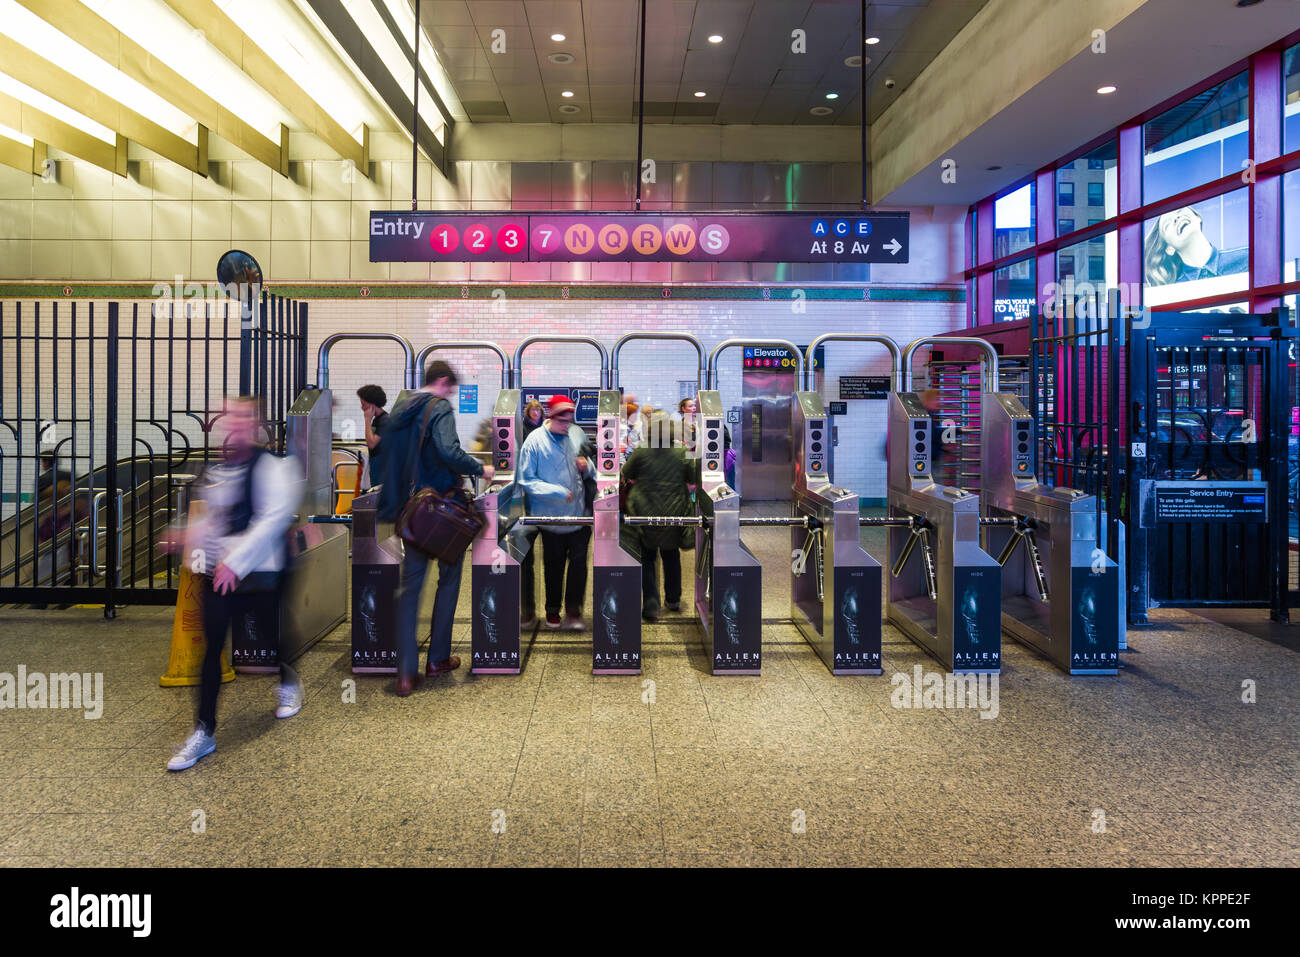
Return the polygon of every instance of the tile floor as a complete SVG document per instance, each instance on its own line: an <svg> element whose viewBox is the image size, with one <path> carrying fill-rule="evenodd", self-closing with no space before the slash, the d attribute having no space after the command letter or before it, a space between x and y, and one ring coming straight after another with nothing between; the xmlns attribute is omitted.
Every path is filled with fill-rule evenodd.
<svg viewBox="0 0 1300 957"><path fill-rule="evenodd" d="M194 691L157 686L167 660L171 609L129 608L107 623L98 610L0 610L0 671L100 671L105 677L104 716L96 721L68 711L0 710L0 865L784 865L1299 865L1300 857L1300 656L1285 648L1183 611L1155 611L1156 628L1133 632L1117 678L1070 678L1006 638L996 720L965 710L900 710L891 706L890 674L939 666L887 626L884 677L833 677L787 619L785 576L770 571L764 590L764 668L761 678L711 677L693 620L675 616L645 629L643 677L592 677L588 634L538 633L520 677L470 676L464 669L403 700L390 695L391 679L357 676L355 704L342 700L350 665L347 624L306 652L297 664L310 693L302 713L289 721L274 721L274 678L244 675L222 689L217 752L190 771L168 775L163 764L191 728ZM787 532L746 531L745 540L770 570L787 568ZM468 661L468 595L461 602L455 650ZM1242 703L1242 682L1256 682L1256 703ZM646 679L654 681L654 703L643 701Z"/></svg>

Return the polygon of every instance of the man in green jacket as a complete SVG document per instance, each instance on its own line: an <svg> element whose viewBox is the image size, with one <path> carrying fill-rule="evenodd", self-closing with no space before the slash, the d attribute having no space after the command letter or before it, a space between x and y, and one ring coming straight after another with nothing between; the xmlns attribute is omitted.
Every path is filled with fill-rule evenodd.
<svg viewBox="0 0 1300 957"><path fill-rule="evenodd" d="M692 464L686 457L684 446L671 441L672 423L664 413L658 411L646 425L647 442L634 449L622 468L622 478L630 487L627 499L627 515L640 515L687 516L693 514L689 486L694 481ZM642 527L638 529L642 554L643 618L655 622L662 616L657 577L656 559L661 557L664 570L664 598L669 611L680 612L682 587L680 547L683 531L677 527Z"/></svg>

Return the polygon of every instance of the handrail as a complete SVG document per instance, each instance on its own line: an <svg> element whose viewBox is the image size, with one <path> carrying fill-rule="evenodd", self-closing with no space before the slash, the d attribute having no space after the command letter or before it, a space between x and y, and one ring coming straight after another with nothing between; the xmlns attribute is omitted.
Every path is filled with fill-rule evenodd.
<svg viewBox="0 0 1300 957"><path fill-rule="evenodd" d="M522 388L522 356L527 347L538 342L573 343L583 343L591 345L598 350L601 358L600 376L598 382L599 386L603 388L607 381L609 372L609 355L604 345L593 337L582 335L537 335L524 338L518 345L514 354L513 372L514 378L514 388Z"/></svg>
<svg viewBox="0 0 1300 957"><path fill-rule="evenodd" d="M501 389L510 389L512 368L509 358L503 349L494 343L486 340L449 340L432 343L421 349L414 360L416 380L411 383L411 388L419 387L426 359L433 352L440 349L486 349L496 353L501 363Z"/></svg>
<svg viewBox="0 0 1300 957"><path fill-rule="evenodd" d="M882 334L828 333L815 338L807 348L803 379L803 387L805 391L811 391L815 350L826 341L845 341L874 342L885 346L892 356L891 380L893 391L899 391L902 379L902 364L901 351L896 341Z"/></svg>
<svg viewBox="0 0 1300 957"><path fill-rule="evenodd" d="M914 340L905 347L902 354L902 391L911 391L912 385L911 363L913 355L924 344L960 344L976 346L982 350L984 354L982 361L984 367L983 386L982 391L995 393L999 391L998 355L993 345L986 340L975 337L960 337L930 336Z"/></svg>
<svg viewBox="0 0 1300 957"><path fill-rule="evenodd" d="M619 373L618 358L620 350L628 341L637 339L687 341L696 349L698 357L697 380L697 393L705 380L706 368L706 360L703 346L699 339L687 333L648 331L634 331L625 334L616 341L611 351L611 360L607 387L616 390L619 386Z"/></svg>
<svg viewBox="0 0 1300 957"><path fill-rule="evenodd" d="M333 334L325 338L318 349L317 387L322 390L328 388L329 369L328 364L328 355L333 346L340 341L350 339L383 339L397 342L404 350L406 357L406 365L404 379L404 388L416 388L416 370L414 349L405 337L392 333L362 333L344 332Z"/></svg>
<svg viewBox="0 0 1300 957"><path fill-rule="evenodd" d="M705 385L706 389L713 389L716 385L716 361L719 354L728 348L752 345L777 345L785 347L794 355L796 363L796 383L803 382L805 365L804 355L800 351L797 346L788 340L778 339L756 339L741 337L724 339L710 352L707 364Z"/></svg>

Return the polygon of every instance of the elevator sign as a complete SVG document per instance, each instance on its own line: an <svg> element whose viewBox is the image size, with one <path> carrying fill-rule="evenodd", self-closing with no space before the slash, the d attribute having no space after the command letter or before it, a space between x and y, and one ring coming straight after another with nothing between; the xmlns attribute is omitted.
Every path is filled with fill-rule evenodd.
<svg viewBox="0 0 1300 957"><path fill-rule="evenodd" d="M909 216L908 212L823 213L763 213L729 212L698 213L644 212L638 214L570 211L524 214L374 211L369 218L370 262L418 261L645 262L763 262L908 263Z"/></svg>

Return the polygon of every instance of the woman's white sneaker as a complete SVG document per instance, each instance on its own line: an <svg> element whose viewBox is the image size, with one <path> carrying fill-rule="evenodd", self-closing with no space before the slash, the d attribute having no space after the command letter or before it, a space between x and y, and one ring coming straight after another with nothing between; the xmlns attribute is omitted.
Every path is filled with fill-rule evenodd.
<svg viewBox="0 0 1300 957"><path fill-rule="evenodd" d="M207 732L200 726L191 735L187 740L180 751L169 760L166 768L170 771L177 771L186 769L192 766L204 757L215 751L215 741L213 736Z"/></svg>
<svg viewBox="0 0 1300 957"><path fill-rule="evenodd" d="M278 706L275 712L275 718L280 719L288 718L297 714L301 709L303 701L303 694L301 685L296 683L288 684L280 683L278 693Z"/></svg>

